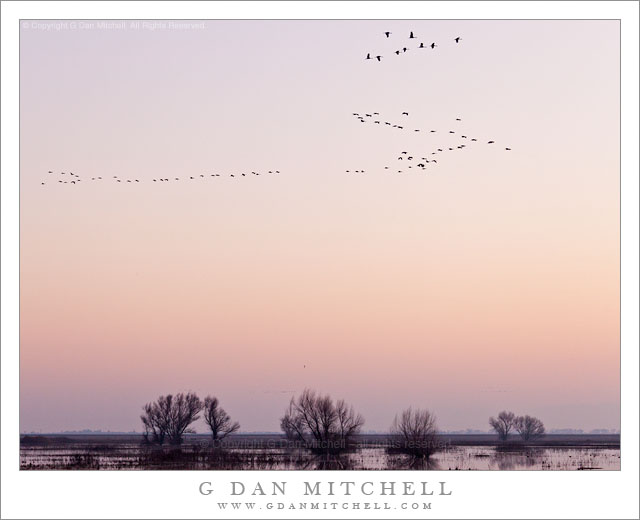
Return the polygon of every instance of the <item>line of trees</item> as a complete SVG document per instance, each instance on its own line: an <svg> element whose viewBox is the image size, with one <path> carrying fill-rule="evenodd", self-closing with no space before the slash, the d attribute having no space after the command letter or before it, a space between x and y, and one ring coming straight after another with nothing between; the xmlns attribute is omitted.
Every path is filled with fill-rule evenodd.
<svg viewBox="0 0 640 520"><path fill-rule="evenodd" d="M182 444L185 433L196 433L190 425L200 418L200 412L204 411L204 418L211 431L213 443L217 443L230 434L238 430L240 426L238 422L232 421L230 417L220 405L216 397L207 396L203 401L193 392L161 396L154 402L149 403L144 406L141 418L144 428L143 439L148 443L162 445L166 440L169 444L176 445Z"/></svg>
<svg viewBox="0 0 640 520"><path fill-rule="evenodd" d="M343 400L334 401L329 395L322 395L306 388L297 398L292 398L280 422L281 428L288 440L317 454L337 455L354 447L356 436L361 433L365 418ZM210 430L213 444L217 445L227 436L239 430L240 424L232 419L221 406L217 397L208 396L202 401L194 392L163 395L155 401L145 405L141 417L144 428L143 436L146 443L162 445L166 442L172 445L181 445L185 434L196 432L191 426L204 413L204 419ZM407 408L394 418L390 430L392 444L390 449L416 458L427 459L439 449L438 434L435 415L427 409L417 409ZM524 441L530 441L545 435L544 425L540 419L528 415L516 416L513 412L503 411L496 417L490 417L489 423L501 441L506 441L511 432L517 432Z"/></svg>
<svg viewBox="0 0 640 520"><path fill-rule="evenodd" d="M516 416L513 412L503 411L499 413L497 418L490 416L489 423L492 428L498 435L499 439L503 442L507 440L511 431L517 432L524 441L534 440L545 435L545 428L543 422L539 419L535 417L527 415L521 416Z"/></svg>

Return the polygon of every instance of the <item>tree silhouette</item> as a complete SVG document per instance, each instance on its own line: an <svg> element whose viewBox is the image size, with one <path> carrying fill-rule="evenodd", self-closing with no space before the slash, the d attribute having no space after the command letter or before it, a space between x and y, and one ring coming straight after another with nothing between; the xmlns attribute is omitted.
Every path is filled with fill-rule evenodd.
<svg viewBox="0 0 640 520"><path fill-rule="evenodd" d="M501 411L497 419L490 416L489 423L496 432L500 440L506 441L509 433L514 426L516 417L514 413L505 411Z"/></svg>
<svg viewBox="0 0 640 520"><path fill-rule="evenodd" d="M292 398L288 409L281 420L281 428L289 440L296 441L316 453L337 454L344 451L352 446L354 436L360 432L365 420L341 399L334 403L329 395L322 396L306 388L297 399Z"/></svg>
<svg viewBox="0 0 640 520"><path fill-rule="evenodd" d="M420 409L415 410L408 408L401 413L400 418L396 415L391 427L391 433L394 438L394 448L402 452L417 458L427 458L433 454L437 449L437 444L436 440L437 432L435 417L428 409Z"/></svg>
<svg viewBox="0 0 640 520"><path fill-rule="evenodd" d="M514 422L514 427L524 441L532 440L544 436L545 432L544 425L540 419L527 415L523 416L518 416Z"/></svg>
<svg viewBox="0 0 640 520"><path fill-rule="evenodd" d="M199 418L199 413L204 405L195 393L179 393L174 396L170 394L158 398L156 402L148 403L143 407L144 413L141 417L145 430L143 434L145 441L162 445L166 439L172 445L181 445L184 433L195 433L189 426Z"/></svg>
<svg viewBox="0 0 640 520"><path fill-rule="evenodd" d="M204 401L204 418L206 423L208 424L212 434L213 442L216 443L220 441L230 434L236 431L240 428L240 424L237 422L232 422L230 417L223 408L219 406L219 400L215 397L207 396Z"/></svg>

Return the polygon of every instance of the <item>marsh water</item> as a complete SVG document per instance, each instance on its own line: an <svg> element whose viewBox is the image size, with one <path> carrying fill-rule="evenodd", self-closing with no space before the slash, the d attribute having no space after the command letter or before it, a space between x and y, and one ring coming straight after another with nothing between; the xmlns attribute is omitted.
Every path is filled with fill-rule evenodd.
<svg viewBox="0 0 640 520"><path fill-rule="evenodd" d="M190 442L178 448L142 446L139 442L131 442L127 439L105 439L99 443L60 438L52 441L22 442L20 452L20 468L26 470L147 470L162 469L205 470L300 470L331 469L360 470L398 470L405 469L428 470L620 470L620 446L610 442L583 443L585 444L550 442L531 446L474 445L467 442L461 444L447 443L428 460L416 460L404 455L389 453L383 442L375 441L362 441L356 449L337 458L324 459L313 455L306 450L285 447L278 443L235 443L223 449L213 449L204 442Z"/></svg>

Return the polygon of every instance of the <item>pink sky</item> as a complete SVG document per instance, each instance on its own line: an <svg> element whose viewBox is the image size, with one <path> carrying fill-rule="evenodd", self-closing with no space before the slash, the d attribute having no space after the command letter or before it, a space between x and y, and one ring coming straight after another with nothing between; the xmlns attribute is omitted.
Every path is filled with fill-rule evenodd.
<svg viewBox="0 0 640 520"><path fill-rule="evenodd" d="M441 429L488 428L487 418L504 409L536 415L550 428L619 428L619 24L615 21L288 21L217 21L192 30L21 29L21 430L140 429L140 406L161 394L188 390L215 395L244 431L275 430L292 393L310 387L348 400L365 416L365 430L387 430L395 414L409 405L433 409ZM478 146L443 154L428 173L389 174L384 165L397 169L399 151L421 152L459 142L447 130L478 136ZM153 183L151 178L277 169L282 175ZM106 181L63 186L46 179L48 169L104 177ZM350 114L376 111L386 120L405 121L406 132L359 122ZM409 32L440 47L396 56L391 52L406 43ZM113 175L141 179L139 184L115 184ZM381 63L363 60L368 52L385 55ZM367 175L346 174L346 170L366 169Z"/></svg>

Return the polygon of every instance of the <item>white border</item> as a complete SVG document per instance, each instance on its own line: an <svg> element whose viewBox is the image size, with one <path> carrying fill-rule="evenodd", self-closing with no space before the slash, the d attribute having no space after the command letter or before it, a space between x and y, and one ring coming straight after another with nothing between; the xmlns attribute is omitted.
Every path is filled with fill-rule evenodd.
<svg viewBox="0 0 640 520"><path fill-rule="evenodd" d="M410 513L405 517L474 518L638 518L638 139L638 2L484 2L214 2L2 2L2 62L1 161L2 263L2 426L1 468L2 474L1 518L202 518L233 517L230 511L222 513L214 506L218 499L199 495L196 488L202 480L212 481L214 488L223 489L230 480L256 481L286 480L290 489L305 480L374 480L445 480L454 493L451 497L433 497L431 512ZM248 14L252 18L459 18L599 18L622 19L622 251L622 309L622 470L618 472L485 472L476 474L449 472L270 472L91 472L19 472L18 411L18 218L18 127L18 21L22 18L140 18L246 18ZM261 510L254 517L275 518L308 517L384 518L384 511L306 511ZM385 516L402 517L402 511L395 510ZM247 511L239 511L236 517L247 517Z"/></svg>

